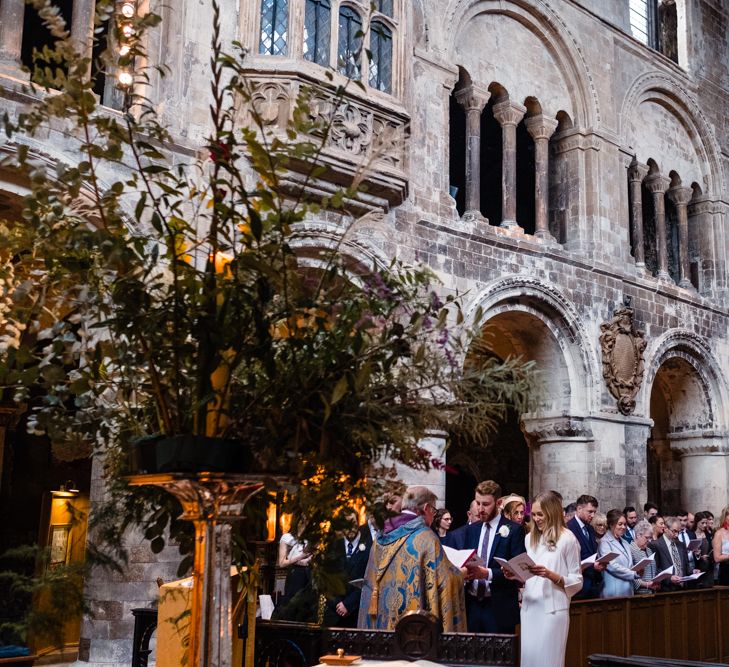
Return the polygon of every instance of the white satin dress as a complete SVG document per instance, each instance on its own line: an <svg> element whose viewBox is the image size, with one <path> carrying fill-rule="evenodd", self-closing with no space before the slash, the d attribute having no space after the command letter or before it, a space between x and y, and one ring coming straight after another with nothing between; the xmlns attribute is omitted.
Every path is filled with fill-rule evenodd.
<svg viewBox="0 0 729 667"><path fill-rule="evenodd" d="M521 667L564 667L566 646L569 627L569 608L571 597L581 590L583 581L581 570L579 543L571 531L565 527L554 548L550 550L541 540L534 549L528 533L526 537L526 551L535 563L555 572L564 578L564 588L553 584L548 578L535 576L527 580L524 587L521 611Z"/></svg>

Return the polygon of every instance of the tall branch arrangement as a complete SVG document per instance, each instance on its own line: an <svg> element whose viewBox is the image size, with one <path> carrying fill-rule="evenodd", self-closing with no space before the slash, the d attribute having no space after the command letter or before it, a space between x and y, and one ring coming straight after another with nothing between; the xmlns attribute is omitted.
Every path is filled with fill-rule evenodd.
<svg viewBox="0 0 729 667"><path fill-rule="evenodd" d="M343 507L370 502L383 460L423 469L434 463L418 440L436 430L485 444L490 429L508 406L524 407L532 368L516 359L503 361L478 354L483 332L466 330L457 297L445 296L430 269L394 262L351 270L344 252L357 224L344 207L356 194L357 183L317 202L285 192L280 180L292 162L310 164L309 179L324 173L320 156L330 128L308 113L309 93L301 94L283 134L267 125L254 105L243 45L220 46L218 5L213 2L209 136L194 160L183 161L146 92L150 71L137 69L121 115L98 106L88 59L77 52L63 22L48 0L33 1L58 41L38 55L33 77L36 97L27 113L5 120L5 132L15 142L16 154L3 162L23 175L29 189L21 220L4 221L0 233L2 296L1 376L5 398L30 406L29 429L47 434L58 452L104 451L110 461L134 438L158 434L192 434L234 439L250 449L261 468L285 472L297 483L290 497L308 521L306 536L315 541L330 533ZM340 214L341 242L323 245L318 257L302 262L296 250L306 220L323 210ZM30 150L28 140L50 130L62 133L79 160L72 164L42 160ZM130 52L104 62L122 69L146 60L143 36L160 22L156 15L134 16ZM157 508L136 506L128 515L147 526L148 537L159 540L166 522ZM112 0L97 1L97 29L108 19L115 28Z"/></svg>

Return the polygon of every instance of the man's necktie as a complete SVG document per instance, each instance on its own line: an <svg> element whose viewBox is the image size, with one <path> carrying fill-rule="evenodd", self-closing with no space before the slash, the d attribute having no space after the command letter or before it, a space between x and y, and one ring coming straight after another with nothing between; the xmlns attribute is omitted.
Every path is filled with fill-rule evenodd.
<svg viewBox="0 0 729 667"><path fill-rule="evenodd" d="M583 525L582 527L583 533L585 537L588 541L589 543L589 533L586 525Z"/></svg>
<svg viewBox="0 0 729 667"><path fill-rule="evenodd" d="M683 571L680 556L676 543L673 540L671 543L671 554L674 566L674 574L680 577L683 576Z"/></svg>
<svg viewBox="0 0 729 667"><path fill-rule="evenodd" d="M480 556L487 565L488 562L488 550L490 527L490 523L484 523L485 527L482 545L480 552ZM485 597L486 591L486 580L482 579L478 581L477 588L477 599L481 600Z"/></svg>
<svg viewBox="0 0 729 667"><path fill-rule="evenodd" d="M349 558L351 557L353 552L354 546L352 542L348 542L347 547L347 558Z"/></svg>

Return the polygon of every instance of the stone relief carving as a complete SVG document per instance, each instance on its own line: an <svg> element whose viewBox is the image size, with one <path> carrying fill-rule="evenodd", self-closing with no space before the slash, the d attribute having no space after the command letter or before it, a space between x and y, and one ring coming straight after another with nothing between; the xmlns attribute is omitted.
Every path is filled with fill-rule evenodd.
<svg viewBox="0 0 729 667"><path fill-rule="evenodd" d="M288 114L289 90L285 86L273 82L269 83L260 83L255 86L252 95L252 102L259 114L263 122L267 125L285 125Z"/></svg>
<svg viewBox="0 0 729 667"><path fill-rule="evenodd" d="M539 444L550 441L558 441L571 438L593 439L593 433L590 425L581 418L565 416L556 418L541 418L525 419L521 421L520 428L527 437Z"/></svg>
<svg viewBox="0 0 729 667"><path fill-rule="evenodd" d="M372 137L372 114L349 102L343 102L335 108L331 128L331 142L336 146L355 155L361 155L365 153L370 145Z"/></svg>
<svg viewBox="0 0 729 667"><path fill-rule="evenodd" d="M603 364L603 377L610 392L618 400L618 410L626 416L634 411L636 403L635 398L642 384L644 372L644 352L646 345L643 332L635 329L633 320L634 310L626 307L615 311L613 318L600 326L602 332L600 336Z"/></svg>

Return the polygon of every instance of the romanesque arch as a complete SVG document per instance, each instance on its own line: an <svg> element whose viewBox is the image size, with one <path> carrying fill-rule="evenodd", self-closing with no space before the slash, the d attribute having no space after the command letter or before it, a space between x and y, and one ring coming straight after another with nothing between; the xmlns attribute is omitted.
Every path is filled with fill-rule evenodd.
<svg viewBox="0 0 729 667"><path fill-rule="evenodd" d="M661 72L651 71L638 76L631 85L623 100L618 118L618 133L624 143L635 150L640 150L638 132L630 126L635 122L641 105L653 106L674 119L676 124L686 133L698 162L694 167L700 175L700 181L687 170L681 175L687 184L694 180L698 181L704 192L717 195L725 191L726 187L720 160L720 149L711 127L697 103L687 90L681 88L668 76ZM656 160L670 160L670 156L658 155L653 147L652 154L636 156L638 160L644 162L650 157ZM658 166L666 172L675 165L669 163Z"/></svg>
<svg viewBox="0 0 729 667"><path fill-rule="evenodd" d="M688 507L692 511L709 509L715 512L724 504L727 492L727 466L729 462L729 438L727 434L727 390L726 381L709 347L702 338L687 330L673 330L666 333L654 342L647 354L648 369L643 398L645 413L654 421L647 444L648 482L648 495L669 511Z"/></svg>
<svg viewBox="0 0 729 667"><path fill-rule="evenodd" d="M555 108L548 102L543 105L547 113L552 116L566 106L576 125L580 127L593 127L600 124L600 113L597 93L588 67L577 40L563 21L547 2L540 0L530 2L523 0L450 0L445 15L445 24L454 27L446 33L448 41L444 46L451 62L460 62L457 51L468 25L481 15L502 16L516 21L520 27L531 33L538 46L554 63L557 69L564 78L566 90L570 100L570 105L554 104ZM524 97L541 91L528 91L518 96ZM518 86L514 86L514 93L520 93Z"/></svg>
<svg viewBox="0 0 729 667"><path fill-rule="evenodd" d="M559 291L536 279L515 276L498 280L485 287L465 310L469 322L481 328L487 353L502 359L517 356L534 362L540 373L536 388L538 405L532 413L522 416L521 424L517 415L509 414L492 438L491 450L480 465L474 460L475 468L483 475L493 476L508 491L515 491L526 495L545 488L562 488L571 494L574 488L584 488L584 481L574 474L570 481L565 470L558 470L552 463L559 448L566 459L570 459L572 450L578 458L582 458L585 443L592 440L592 434L584 419L597 399L592 369L597 368L592 347L575 309ZM462 453L454 446L455 451L449 454L448 463L461 464Z"/></svg>

